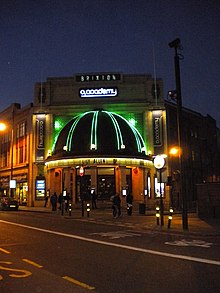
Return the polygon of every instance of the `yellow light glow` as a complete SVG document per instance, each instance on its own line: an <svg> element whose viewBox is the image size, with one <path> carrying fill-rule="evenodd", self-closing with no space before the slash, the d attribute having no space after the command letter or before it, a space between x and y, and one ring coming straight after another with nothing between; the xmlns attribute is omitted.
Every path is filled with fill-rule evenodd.
<svg viewBox="0 0 220 293"><path fill-rule="evenodd" d="M172 147L169 152L169 154L175 156L179 155L180 150L179 149L178 147Z"/></svg>
<svg viewBox="0 0 220 293"><path fill-rule="evenodd" d="M6 124L2 122L0 122L0 131L4 131L6 128Z"/></svg>

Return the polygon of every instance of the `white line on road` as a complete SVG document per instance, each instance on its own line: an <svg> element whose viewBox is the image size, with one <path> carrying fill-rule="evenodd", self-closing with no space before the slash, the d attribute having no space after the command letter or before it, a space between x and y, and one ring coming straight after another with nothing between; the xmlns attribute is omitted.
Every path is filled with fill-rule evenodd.
<svg viewBox="0 0 220 293"><path fill-rule="evenodd" d="M220 261L207 259L200 258L182 255L168 253L141 248L134 247L126 245L119 244L102 241L88 238L80 236L70 234L54 231L49 230L35 227L22 224L15 223L2 220L0 220L1 223L3 223L21 227L29 229L43 232L61 236L79 240L109 246L125 249L134 251L139 252L156 255L166 257L196 262L220 266Z"/></svg>

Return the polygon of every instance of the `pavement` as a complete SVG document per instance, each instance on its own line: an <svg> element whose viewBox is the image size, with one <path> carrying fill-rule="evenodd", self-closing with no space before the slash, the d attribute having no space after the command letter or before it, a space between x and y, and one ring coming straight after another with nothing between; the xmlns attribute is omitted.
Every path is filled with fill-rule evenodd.
<svg viewBox="0 0 220 293"><path fill-rule="evenodd" d="M91 209L88 214L85 207L84 214L83 216L81 205L76 205L72 207L71 212L67 211L62 213L58 208L57 211L52 211L51 207L35 207L19 206L19 211L38 212L47 213L55 215L67 219L71 219L90 222L103 223L110 225L119 226L144 230L149 230L158 231L164 233L171 233L184 235L188 235L213 236L220 237L220 218L212 219L200 219L195 212L188 212L188 230L183 229L182 224L182 217L181 213L173 213L171 223L168 219L169 213L165 211L164 214L164 224L165 225L161 226L161 218L158 223L154 211L145 211L145 214L141 214L137 206L133 206L133 211L131 216L127 215L126 207L122 207L122 215L116 219L112 217L112 213L111 206L105 203L97 203L98 209ZM170 225L168 228L168 223Z"/></svg>
<svg viewBox="0 0 220 293"><path fill-rule="evenodd" d="M116 219L112 217L111 203L101 203L101 202L97 204L98 209L91 209L88 214L85 208L83 216L81 205L76 205L72 207L71 212L67 211L62 214L60 210L52 211L51 207L37 207L19 206L19 211L38 212L51 214L68 219L78 220L80 221L100 223L100 224L104 223L108 225L121 226L131 229L148 230L155 231L163 233L176 234L187 236L193 235L194 236L209 236L220 237L220 218L210 219L200 219L194 211L194 213L188 212L188 230L183 229L182 224L182 217L181 213L174 213L168 229L169 220L168 219L169 214L165 210L164 215L164 224L162 227L160 220L158 225L154 211L145 211L145 214L140 214L140 212L137 205L133 207L133 211L131 216L127 215L126 208L122 206L122 215Z"/></svg>

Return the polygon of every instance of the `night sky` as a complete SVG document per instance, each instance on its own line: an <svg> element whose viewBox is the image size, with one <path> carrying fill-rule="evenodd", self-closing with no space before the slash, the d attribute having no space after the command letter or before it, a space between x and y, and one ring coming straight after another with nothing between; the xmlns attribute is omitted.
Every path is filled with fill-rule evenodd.
<svg viewBox="0 0 220 293"><path fill-rule="evenodd" d="M209 114L215 119L220 128L220 5L218 0L175 0L68 0L46 1L37 0L1 0L0 13L0 111L14 102L19 103L23 106L33 101L34 83L40 81L45 81L47 77L54 77L71 76L77 73L100 72L120 72L126 74L146 73L164 80L164 97L166 98L168 90L175 88L174 62L174 49L169 48L168 43L179 36L184 50L180 52L185 58L180 62L183 105L204 115Z"/></svg>

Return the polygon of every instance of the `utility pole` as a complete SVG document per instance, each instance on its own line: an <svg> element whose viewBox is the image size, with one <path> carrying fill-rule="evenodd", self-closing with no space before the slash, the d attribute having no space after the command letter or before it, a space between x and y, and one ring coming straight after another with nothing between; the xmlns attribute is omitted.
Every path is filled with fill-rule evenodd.
<svg viewBox="0 0 220 293"><path fill-rule="evenodd" d="M183 149L182 134L182 102L181 87L180 70L180 66L179 59L180 61L180 56L178 53L178 49L182 48L180 39L178 38L168 44L170 48L174 48L175 52L174 59L175 70L176 90L177 112L177 124L178 136L179 154L180 176L180 195L182 199L182 227L184 230L188 230L188 223L187 204L187 198L185 190L184 169L184 164L183 155L186 150Z"/></svg>

